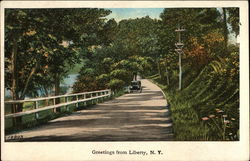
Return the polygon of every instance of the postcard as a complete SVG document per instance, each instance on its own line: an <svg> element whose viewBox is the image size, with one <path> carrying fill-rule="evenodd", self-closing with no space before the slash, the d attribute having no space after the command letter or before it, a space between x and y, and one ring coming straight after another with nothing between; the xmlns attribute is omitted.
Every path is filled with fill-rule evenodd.
<svg viewBox="0 0 250 161"><path fill-rule="evenodd" d="M1 156L2 161L35 160L43 161L56 160L77 160L81 161L100 160L243 160L249 160L249 46L248 5L247 1L13 1L2 1L1 6Z"/></svg>

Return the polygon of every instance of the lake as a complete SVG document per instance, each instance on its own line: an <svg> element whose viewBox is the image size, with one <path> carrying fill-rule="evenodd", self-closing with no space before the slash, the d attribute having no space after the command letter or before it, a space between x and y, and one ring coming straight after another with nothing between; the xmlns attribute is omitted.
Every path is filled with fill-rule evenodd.
<svg viewBox="0 0 250 161"><path fill-rule="evenodd" d="M61 82L60 87L65 88L66 88L66 93L71 93L73 91L72 87L74 84L77 78L78 74L71 74L69 75ZM7 98L11 97L11 93L10 90L5 89L5 98ZM39 91L37 91L40 96L41 92L38 90ZM26 98L28 98L27 96Z"/></svg>

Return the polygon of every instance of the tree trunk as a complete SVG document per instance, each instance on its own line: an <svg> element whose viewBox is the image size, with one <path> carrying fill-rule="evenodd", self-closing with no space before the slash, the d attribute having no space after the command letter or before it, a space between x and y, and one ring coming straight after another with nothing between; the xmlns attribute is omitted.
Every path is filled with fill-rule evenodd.
<svg viewBox="0 0 250 161"><path fill-rule="evenodd" d="M30 81L32 77L35 73L38 66L38 62L34 68L33 67L28 77L26 82L25 83L24 89L21 95L20 99L24 99L27 91L28 90L28 86Z"/></svg>
<svg viewBox="0 0 250 161"><path fill-rule="evenodd" d="M133 80L137 81L137 71L136 73L135 71Z"/></svg>
<svg viewBox="0 0 250 161"><path fill-rule="evenodd" d="M44 88L45 97L49 97L49 93L47 88L46 87L42 87ZM48 106L49 104L49 100L47 98L45 101L45 105Z"/></svg>
<svg viewBox="0 0 250 161"><path fill-rule="evenodd" d="M227 51L228 41L228 34L227 21L226 8L223 8L223 27L224 41L225 45L224 43L225 47L226 52Z"/></svg>
<svg viewBox="0 0 250 161"><path fill-rule="evenodd" d="M13 40L13 47L11 59L12 67L12 90L11 88L12 94L12 99L15 100L19 100L18 89L18 82L17 59L17 37L14 37ZM20 116L21 117L16 117L12 118L13 125L14 127L18 127L21 126L22 122L22 117ZM13 104L12 107L12 113L21 112L22 110L22 104Z"/></svg>
<svg viewBox="0 0 250 161"><path fill-rule="evenodd" d="M160 61L158 57L157 62L158 73L161 80L162 78L160 65Z"/></svg>
<svg viewBox="0 0 250 161"><path fill-rule="evenodd" d="M168 86L170 84L169 79L169 73L166 65L166 72L167 84Z"/></svg>
<svg viewBox="0 0 250 161"><path fill-rule="evenodd" d="M58 74L55 74L55 96L60 95L60 79ZM56 98L58 99L55 99L55 104L59 104L60 102L60 98ZM61 111L60 108L57 108L53 111L56 112L60 112Z"/></svg>
<svg viewBox="0 0 250 161"><path fill-rule="evenodd" d="M17 86L18 82L17 73L17 59L16 61L17 57L17 40L15 39L13 43L13 47L11 59L12 63L11 61L12 65L12 98L13 100L17 100L18 98Z"/></svg>

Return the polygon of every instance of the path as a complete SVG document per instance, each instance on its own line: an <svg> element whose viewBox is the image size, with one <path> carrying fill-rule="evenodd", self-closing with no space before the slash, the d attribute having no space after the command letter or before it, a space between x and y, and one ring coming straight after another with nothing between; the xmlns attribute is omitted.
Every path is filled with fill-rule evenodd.
<svg viewBox="0 0 250 161"><path fill-rule="evenodd" d="M147 80L141 79L143 89L142 93L136 93L126 94L113 100L108 101L74 113L70 115L53 120L47 124L36 128L19 133L16 135L22 135L24 139L23 141L159 141L172 140L173 136L172 131L172 125L169 116L169 111L166 107L166 101L159 87Z"/></svg>

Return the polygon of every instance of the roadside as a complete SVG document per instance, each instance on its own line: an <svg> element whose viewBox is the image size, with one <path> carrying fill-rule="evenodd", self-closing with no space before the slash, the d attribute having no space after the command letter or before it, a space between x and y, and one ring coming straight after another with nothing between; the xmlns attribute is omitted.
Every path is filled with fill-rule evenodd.
<svg viewBox="0 0 250 161"><path fill-rule="evenodd" d="M169 109L166 108L166 101L159 87L147 80L143 79L141 80L143 88L142 93L136 93L127 94L106 102L75 112L70 115L66 116L50 121L46 124L40 127L25 131L15 134L23 136L23 139L18 141L162 141L173 140L172 125L169 114Z"/></svg>

